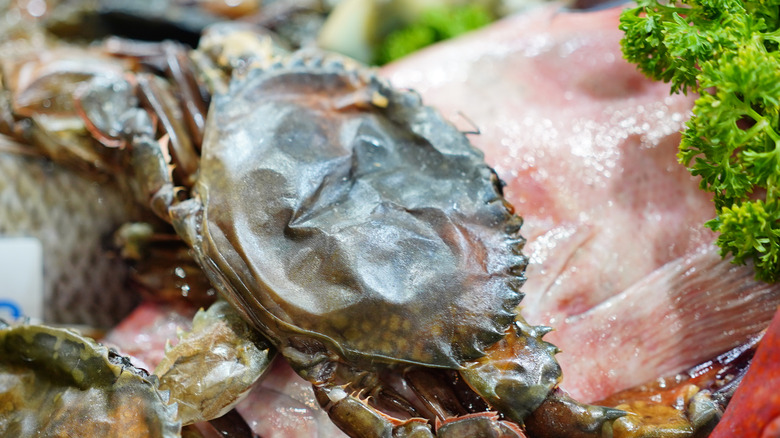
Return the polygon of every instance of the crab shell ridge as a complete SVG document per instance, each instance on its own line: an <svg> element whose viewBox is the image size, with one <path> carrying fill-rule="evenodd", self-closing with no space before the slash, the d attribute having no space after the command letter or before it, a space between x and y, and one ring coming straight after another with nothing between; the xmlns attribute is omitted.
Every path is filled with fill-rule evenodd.
<svg viewBox="0 0 780 438"><path fill-rule="evenodd" d="M241 80L234 79L227 94L214 97L209 114L196 193L202 206L186 235L193 235L195 253L215 284L243 315L283 350L293 339L314 339L351 362L402 362L456 368L502 338L515 317L527 260L521 251L525 240L518 234L522 223L502 196L500 180L465 136L430 107L422 106L416 93L396 91L372 75L336 66L323 66L318 60L249 71Z"/></svg>

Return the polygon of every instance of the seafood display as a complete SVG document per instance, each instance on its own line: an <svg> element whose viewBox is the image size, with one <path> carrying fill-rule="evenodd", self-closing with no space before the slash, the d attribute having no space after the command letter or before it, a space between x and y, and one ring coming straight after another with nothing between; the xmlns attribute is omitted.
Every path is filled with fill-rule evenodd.
<svg viewBox="0 0 780 438"><path fill-rule="evenodd" d="M620 60L616 9L584 14L562 13L556 5L513 17L376 71L341 55L314 49L289 51L275 38L245 22L208 25L194 51L171 41L142 43L112 37L87 44L55 40L26 18L3 32L1 132L15 161L20 153L68 168L142 207L111 210L145 223L119 228L115 218L102 223L117 229L118 249L137 268L170 272L174 279L135 274L146 290L168 289L184 298L172 306L149 300L103 341L142 358L139 363L66 330L24 323L0 326L0 372L11 377L0 397L11 408L0 425L0 436L58 425L33 425L40 406L63 417L62 428L77 427L72 417L85 405L108 416L111 428L141 417L136 436L221 435L340 436L334 425L350 436L465 436L570 437L701 436L713 429L745 371L756 343L780 303L780 287L754 280L751 269L721 260L702 224L711 202L675 160L674 151L692 99L668 96L668 87L646 80ZM271 423L261 419L285 409L299 409L308 420ZM95 390L95 399L57 405L73 388ZM135 404L136 390L114 389L125 378L141 384L147 401ZM24 393L41 393L40 404L14 410ZM679 372L657 389L631 389ZM112 407L127 400L137 411L115 414ZM56 369L44 382L28 373ZM138 347L168 337L170 346Z"/></svg>
<svg viewBox="0 0 780 438"><path fill-rule="evenodd" d="M478 127L481 134L471 137L507 184L506 196L523 216L530 257L522 313L531 322L556 327L546 338L564 351L556 356L565 372L562 386L577 396L591 401L706 361L744 341L768 326L778 304L778 286L754 280L752 269L721 261L712 232L701 224L714 215L711 198L675 159L680 131L692 105L694 96L670 95L668 84L649 82L620 56L619 8L584 14L563 14L553 6L531 14L515 16L466 37L431 48L383 69L383 74L397 86L413 88L464 130Z"/></svg>

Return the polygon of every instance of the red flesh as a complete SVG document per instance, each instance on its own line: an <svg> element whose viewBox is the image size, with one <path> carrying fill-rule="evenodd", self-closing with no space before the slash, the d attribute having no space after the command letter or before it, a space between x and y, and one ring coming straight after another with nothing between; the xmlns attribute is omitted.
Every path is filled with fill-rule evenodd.
<svg viewBox="0 0 780 438"><path fill-rule="evenodd" d="M737 390L724 414L723 418L710 436L712 438L750 437L773 438L780 437L780 383L780 324L780 310L777 311L759 346L746 376Z"/></svg>

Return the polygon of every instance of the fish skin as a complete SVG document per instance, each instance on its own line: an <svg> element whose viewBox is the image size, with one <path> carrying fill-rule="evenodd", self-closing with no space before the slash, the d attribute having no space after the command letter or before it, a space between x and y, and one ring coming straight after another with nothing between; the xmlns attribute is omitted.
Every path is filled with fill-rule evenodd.
<svg viewBox="0 0 780 438"><path fill-rule="evenodd" d="M717 248L713 246L669 262L624 290L582 314L568 318L556 327L554 342L564 345L565 353L556 356L566 372L562 386L579 398L594 401L616 392L648 382L658 377L671 375L708 361L723 352L742 344L765 328L780 301L778 287L754 280L752 268L734 265L720 257Z"/></svg>
<svg viewBox="0 0 780 438"><path fill-rule="evenodd" d="M128 287L129 268L106 243L119 225L133 218L134 211L114 184L96 182L42 158L0 151L0 237L33 237L39 240L43 248L44 276L44 320L49 323L89 326L93 328L109 328L116 324L138 304L139 296Z"/></svg>
<svg viewBox="0 0 780 438"><path fill-rule="evenodd" d="M569 13L552 4L500 21L485 29L431 47L383 68L380 73L397 87L417 89L426 104L434 106L464 131L480 131L470 138L506 182L505 195L525 221L522 233L529 240L525 250L530 258L521 311L529 322L556 328L545 338L563 350L557 356L564 373L562 387L582 401L593 401L664 375L685 370L741 343L767 326L780 296L780 286L755 282L751 268L720 262L713 233L702 224L716 214L709 195L698 189L698 181L675 159L680 134L695 96L669 95L669 85L648 80L622 59L618 26L619 8L587 13Z"/></svg>

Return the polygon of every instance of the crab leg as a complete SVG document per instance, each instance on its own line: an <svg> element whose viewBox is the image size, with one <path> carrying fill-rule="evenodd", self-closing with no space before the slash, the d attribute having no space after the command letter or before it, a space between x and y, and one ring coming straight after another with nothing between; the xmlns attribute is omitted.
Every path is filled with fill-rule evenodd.
<svg viewBox="0 0 780 438"><path fill-rule="evenodd" d="M349 435L355 437L417 437L421 438L434 436L427 424L427 420L423 418L412 418L408 420L397 419L384 414L337 386L315 386L315 395L319 403L327 412L333 422L342 430Z"/></svg>
<svg viewBox="0 0 780 438"><path fill-rule="evenodd" d="M133 183L138 201L150 205L155 214L167 221L170 221L167 211L175 198L175 190L170 169L162 150L155 137L155 123L148 112L138 107L134 87L129 81L117 76L105 77L97 76L84 84L78 91L75 99L79 115L88 127L100 135L104 144L108 142L114 146L127 147L129 151L129 160L134 176ZM105 105L110 96L111 104Z"/></svg>
<svg viewBox="0 0 780 438"><path fill-rule="evenodd" d="M417 366L386 366L374 371L366 371L332 359L318 360L315 354L307 361L291 365L313 382L315 397L334 423L348 435L356 437L437 437L456 438L477 436L490 437L526 437L520 427L512 422L501 420L497 413L484 411L488 407L479 402L479 398L467 389L469 395L461 394L463 388L452 384L452 376L458 374L452 370L434 370Z"/></svg>
<svg viewBox="0 0 780 438"><path fill-rule="evenodd" d="M168 89L164 88L164 82L157 77L147 74L139 74L137 78L139 90L145 104L149 106L158 118L164 130L168 134L171 146L171 154L177 171L187 187L192 187L194 176L199 166L199 158L194 146L182 121L181 111L171 93Z"/></svg>
<svg viewBox="0 0 780 438"><path fill-rule="evenodd" d="M432 431L426 419L417 417L402 420L385 414L370 406L365 402L336 386L315 387L315 394L319 402L328 413L332 421L350 436L361 437L424 438L430 437L451 438L476 437L525 438L525 435L519 427L509 422L500 420L497 414L488 412L471 414L436 422L436 433Z"/></svg>
<svg viewBox="0 0 780 438"><path fill-rule="evenodd" d="M489 349L486 355L467 364L461 375L490 405L522 424L531 413L540 420L543 429L560 428L563 437L602 437L602 429L610 427L612 421L625 415L624 411L596 406L584 405L572 399L559 389L554 389L561 377L560 368L554 358L559 349L542 340L542 336L550 331L548 327L530 326L519 315L514 325L510 327L504 339Z"/></svg>
<svg viewBox="0 0 780 438"><path fill-rule="evenodd" d="M179 84L179 90L182 96L182 109L186 116L185 119L192 137L192 143L199 150L202 144L207 108L201 97L197 95L198 86L196 80L193 75L193 70L192 61L187 57L186 53L182 47L173 43L163 43L163 48L167 70L174 83Z"/></svg>
<svg viewBox="0 0 780 438"><path fill-rule="evenodd" d="M147 199L150 206L154 213L165 220L169 220L168 208L175 200L175 189L165 159L159 146L150 136L142 135L134 135L132 144L131 162L143 196ZM142 115L138 123L145 123ZM139 111L138 116L146 113Z"/></svg>
<svg viewBox="0 0 780 438"><path fill-rule="evenodd" d="M614 420L625 416L626 412L622 410L583 404L573 399L560 389L556 387L545 401L526 419L526 426L532 436L540 438L581 438L612 437L612 425Z"/></svg>
<svg viewBox="0 0 780 438"><path fill-rule="evenodd" d="M181 44L170 41L159 43L129 40L118 37L108 37L103 44L103 49L108 53L117 58L126 58L142 64L151 66L153 70L164 71L169 83L173 88L183 116L183 122L188 128L192 143L199 152L202 143L207 109L207 92L195 77L194 65L186 50ZM171 123L179 123L176 119Z"/></svg>
<svg viewBox="0 0 780 438"><path fill-rule="evenodd" d="M437 437L446 438L478 437L513 438L525 438L526 434L516 425L510 422L499 420L497 414L485 412L486 413L477 413L448 420L441 424L437 424Z"/></svg>
<svg viewBox="0 0 780 438"><path fill-rule="evenodd" d="M154 213L170 223L169 207L176 201L173 170L178 181L190 188L199 165L199 157L177 114L180 110L175 106L174 99L169 90L163 88L155 76L137 75L137 88L127 80L119 77L95 77L80 89L77 98L79 114L91 128L108 141L123 145L129 150L129 160L134 176L133 181L139 201L150 205ZM169 139L171 148L170 157L164 152L165 148L158 139L153 116L158 119ZM127 95L127 99L113 99L111 105L103 105L106 97L121 93ZM140 107L135 93L141 96L141 102L150 108L150 112Z"/></svg>

